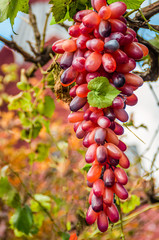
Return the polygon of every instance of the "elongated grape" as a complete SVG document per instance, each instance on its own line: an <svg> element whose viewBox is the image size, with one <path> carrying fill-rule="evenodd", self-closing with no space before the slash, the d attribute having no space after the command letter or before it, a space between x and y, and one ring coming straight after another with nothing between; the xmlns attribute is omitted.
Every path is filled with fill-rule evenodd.
<svg viewBox="0 0 159 240"><path fill-rule="evenodd" d="M102 20L99 25L99 33L101 37L105 38L109 36L111 32L111 25L109 21Z"/></svg>
<svg viewBox="0 0 159 240"><path fill-rule="evenodd" d="M72 66L70 67L64 71L62 75L61 76L61 83L65 85L66 83L66 85L71 84L75 81L77 76L78 76L78 73Z"/></svg>
<svg viewBox="0 0 159 240"><path fill-rule="evenodd" d="M61 58L60 62L60 66L62 69L66 69L70 67L72 64L74 53L70 52L65 52Z"/></svg>
<svg viewBox="0 0 159 240"><path fill-rule="evenodd" d="M100 22L100 18L96 12L93 12L89 14L84 17L83 17L82 21L85 26L90 28L94 28L98 26Z"/></svg>
<svg viewBox="0 0 159 240"><path fill-rule="evenodd" d="M112 54L117 64L124 64L128 63L129 59L126 53L120 49L117 50Z"/></svg>
<svg viewBox="0 0 159 240"><path fill-rule="evenodd" d="M94 195L96 195L98 197L102 197L104 193L105 187L104 183L102 179L98 179L98 180L94 182L93 187L93 191Z"/></svg>
<svg viewBox="0 0 159 240"><path fill-rule="evenodd" d="M120 124L116 123L115 122L115 127L114 131L116 135L122 135L124 133L124 129Z"/></svg>
<svg viewBox="0 0 159 240"><path fill-rule="evenodd" d="M133 43L130 44L125 46L124 49L124 50L128 56L129 57L134 59L137 60L141 59L143 56L143 52L141 48L138 44L133 42Z"/></svg>
<svg viewBox="0 0 159 240"><path fill-rule="evenodd" d="M104 181L105 186L108 187L112 187L114 185L115 181L115 177L114 173L112 169L106 169L104 173L103 179Z"/></svg>
<svg viewBox="0 0 159 240"><path fill-rule="evenodd" d="M109 22L110 20L111 27L111 31L114 32L120 32L124 34L126 32L127 28L126 24L121 21L117 19L110 19Z"/></svg>
<svg viewBox="0 0 159 240"><path fill-rule="evenodd" d="M79 122L84 120L84 112L80 111L82 112L77 112L71 113L68 115L68 119L70 123L74 123Z"/></svg>
<svg viewBox="0 0 159 240"><path fill-rule="evenodd" d="M124 64L121 64L117 65L116 71L122 73L127 73L135 69L136 65L136 63L134 59L130 58L129 57L128 63Z"/></svg>
<svg viewBox="0 0 159 240"><path fill-rule="evenodd" d="M87 87L87 84L83 84L79 86L78 86L76 90L76 92L77 96L82 98L87 97L87 95L89 91Z"/></svg>
<svg viewBox="0 0 159 240"><path fill-rule="evenodd" d="M85 66L86 71L90 72L94 72L97 71L100 66L102 62L102 56L101 54L97 52L92 52L94 53L91 53L89 57L86 59Z"/></svg>
<svg viewBox="0 0 159 240"><path fill-rule="evenodd" d="M120 46L117 40L111 40L109 41L104 44L104 48L105 52L110 53L112 53L118 50Z"/></svg>
<svg viewBox="0 0 159 240"><path fill-rule="evenodd" d="M119 164L121 167L126 169L129 168L130 164L128 157L123 153L119 160Z"/></svg>
<svg viewBox="0 0 159 240"><path fill-rule="evenodd" d="M118 182L119 183L123 185L126 185L128 181L128 178L126 172L121 168L115 168L114 172L116 179Z"/></svg>
<svg viewBox="0 0 159 240"><path fill-rule="evenodd" d="M100 127L96 129L95 134L95 140L97 144L99 144L104 145L106 136L106 132L102 127L101 129Z"/></svg>
<svg viewBox="0 0 159 240"><path fill-rule="evenodd" d="M107 207L106 211L107 215L111 222L115 223L118 222L119 218L119 214L116 206L114 206L116 205L112 203L112 205L108 207Z"/></svg>
<svg viewBox="0 0 159 240"><path fill-rule="evenodd" d="M111 14L111 10L109 6L102 6L99 11L98 14L99 15L101 19L106 20L108 20L110 18Z"/></svg>
<svg viewBox="0 0 159 240"><path fill-rule="evenodd" d="M91 203L92 207L92 208L95 212L99 212L103 210L103 202L102 197L98 197L94 194L93 194Z"/></svg>
<svg viewBox="0 0 159 240"><path fill-rule="evenodd" d="M92 10L82 10L78 12L74 15L73 19L78 22L82 22L83 17L93 12Z"/></svg>
<svg viewBox="0 0 159 240"><path fill-rule="evenodd" d="M76 133L76 137L79 139L82 139L85 135L85 133L82 128L81 124L80 124L77 129Z"/></svg>
<svg viewBox="0 0 159 240"><path fill-rule="evenodd" d="M59 40L55 42L54 42L52 46L52 51L56 52L57 53L61 54L65 52L62 47L63 43L65 40Z"/></svg>
<svg viewBox="0 0 159 240"><path fill-rule="evenodd" d="M101 211L98 216L97 221L98 229L102 232L103 232L107 231L109 223L108 225L108 218L105 212L103 211Z"/></svg>
<svg viewBox="0 0 159 240"><path fill-rule="evenodd" d="M103 201L107 206L111 206L113 202L114 196L114 192L112 188L110 187L105 187L105 190L103 196Z"/></svg>
<svg viewBox="0 0 159 240"><path fill-rule="evenodd" d="M77 46L75 41L71 39L68 39L64 41L62 45L63 50L68 52L72 52L76 51L77 47Z"/></svg>
<svg viewBox="0 0 159 240"><path fill-rule="evenodd" d="M114 112L118 120L120 120L122 122L127 122L129 118L128 114L127 113L124 109L114 109Z"/></svg>
<svg viewBox="0 0 159 240"><path fill-rule="evenodd" d="M105 53L102 57L102 63L104 68L106 72L111 73L115 71L116 67L116 62L112 55L108 53Z"/></svg>
<svg viewBox="0 0 159 240"><path fill-rule="evenodd" d="M99 163L105 163L107 159L107 148L106 150L105 146L98 146L96 152L96 158Z"/></svg>
<svg viewBox="0 0 159 240"><path fill-rule="evenodd" d="M117 18L118 18L124 14L127 8L126 4L122 2L116 2L114 3L113 3L109 5L111 12L111 18L114 18L112 19Z"/></svg>
<svg viewBox="0 0 159 240"><path fill-rule="evenodd" d="M128 193L125 188L124 188L122 184L118 183L115 183L113 187L113 189L115 193L120 199L125 200L128 198Z"/></svg>
<svg viewBox="0 0 159 240"><path fill-rule="evenodd" d="M143 79L139 76L135 74L131 73L128 73L124 74L124 75L126 83L132 85L136 87L139 87L143 85Z"/></svg>
<svg viewBox="0 0 159 240"><path fill-rule="evenodd" d="M109 128L106 128L106 140L109 144L110 143L117 145L119 144L119 140L115 133L114 132L114 131Z"/></svg>
<svg viewBox="0 0 159 240"><path fill-rule="evenodd" d="M124 144L126 143L123 143L120 139L118 146L119 149L124 152L125 150L126 152L127 146Z"/></svg>
<svg viewBox="0 0 159 240"><path fill-rule="evenodd" d="M115 159L120 159L122 155L120 149L112 143L107 143L106 146L108 153L109 156Z"/></svg>
<svg viewBox="0 0 159 240"><path fill-rule="evenodd" d="M92 144L87 150L85 157L86 162L88 163L92 163L95 159L96 157L96 153L98 145L95 143L96 144Z"/></svg>
<svg viewBox="0 0 159 240"><path fill-rule="evenodd" d="M92 183L93 182L94 182L99 179L101 174L102 168L102 166L98 165L93 165L89 170L87 174L87 180Z"/></svg>
<svg viewBox="0 0 159 240"><path fill-rule="evenodd" d="M98 215L92 208L92 206L90 206L87 212L86 217L86 221L89 225L93 224L96 220Z"/></svg>
<svg viewBox="0 0 159 240"><path fill-rule="evenodd" d="M80 27L79 29L80 25L74 25L70 27L69 26L68 32L70 36L74 37L78 37L80 34Z"/></svg>
<svg viewBox="0 0 159 240"><path fill-rule="evenodd" d="M82 98L77 96L71 101L70 106L70 110L74 112L78 111L80 109L86 104L87 100L87 98Z"/></svg>

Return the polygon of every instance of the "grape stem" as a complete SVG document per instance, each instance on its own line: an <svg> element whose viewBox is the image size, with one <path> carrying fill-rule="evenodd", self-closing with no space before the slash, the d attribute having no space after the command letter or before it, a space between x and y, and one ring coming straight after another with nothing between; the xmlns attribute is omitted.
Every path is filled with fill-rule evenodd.
<svg viewBox="0 0 159 240"><path fill-rule="evenodd" d="M118 204L119 208L120 220L121 234L121 239L124 240L125 240L125 237L123 229L123 220L121 208L121 202L118 196L119 206Z"/></svg>
<svg viewBox="0 0 159 240"><path fill-rule="evenodd" d="M143 19L147 25L149 29L155 32L159 33L159 31L154 28L150 25L148 21L142 12L141 9L138 9L138 11L141 15Z"/></svg>

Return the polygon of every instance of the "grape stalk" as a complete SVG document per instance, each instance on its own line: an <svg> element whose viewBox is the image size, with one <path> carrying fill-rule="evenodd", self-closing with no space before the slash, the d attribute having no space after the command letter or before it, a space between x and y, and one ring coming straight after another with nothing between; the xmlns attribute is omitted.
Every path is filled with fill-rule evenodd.
<svg viewBox="0 0 159 240"><path fill-rule="evenodd" d="M124 133L124 128L118 123L128 121L128 115L126 111L126 106L133 106L138 103L138 98L133 92L143 84L143 79L131 72L136 66L136 60L140 60L148 54L147 47L139 43L136 37L136 32L127 26L126 20L123 16L127 8L126 4L122 2L115 2L109 5L103 0L91 0L93 10L83 10L76 13L74 17L75 24L70 27L68 31L70 39L56 41L52 46L52 50L59 54L63 54L60 60L60 66L64 71L61 76L61 85L68 86L74 84L70 91L70 95L73 99L70 104L70 108L71 112L68 117L69 122L74 124L74 128L77 138L83 139L83 144L87 149L85 157L85 161L92 165L87 174L87 183L88 187L92 188L89 197L89 202L90 206L87 212L86 218L87 224L92 224L97 220L98 229L103 233L108 229L109 221L115 224L119 219L119 213L114 201L114 195L125 201L128 197L128 193L124 186L128 183L128 178L124 169L129 168L130 164L129 160L124 152L126 151L127 147L118 137ZM101 77L109 80L109 85L119 91L117 95L109 105L105 107L96 106L96 98L100 97L100 94L94 95L94 106L88 101L88 97L91 92L88 84L97 84Z"/></svg>

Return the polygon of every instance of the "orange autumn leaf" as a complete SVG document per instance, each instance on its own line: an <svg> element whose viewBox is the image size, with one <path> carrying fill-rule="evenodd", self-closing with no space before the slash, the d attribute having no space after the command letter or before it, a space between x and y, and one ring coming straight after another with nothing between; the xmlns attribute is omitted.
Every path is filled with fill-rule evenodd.
<svg viewBox="0 0 159 240"><path fill-rule="evenodd" d="M72 233L74 234L71 234L69 240L77 240L78 239L76 233Z"/></svg>

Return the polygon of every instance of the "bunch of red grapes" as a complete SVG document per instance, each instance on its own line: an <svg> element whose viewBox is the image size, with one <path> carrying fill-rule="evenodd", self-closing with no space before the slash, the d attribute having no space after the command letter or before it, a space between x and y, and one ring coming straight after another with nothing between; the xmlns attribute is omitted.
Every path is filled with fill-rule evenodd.
<svg viewBox="0 0 159 240"><path fill-rule="evenodd" d="M123 186L127 184L128 178L126 172L123 170L128 168L130 164L128 159L124 152L127 147L117 136L124 134L124 129L116 120L123 122L128 121L128 115L125 109L127 105L132 106L136 104L138 100L134 92L139 87L143 84L143 79L137 75L130 73L136 66L135 60L139 60L148 54L148 48L138 42L135 31L127 26L125 18L122 16L125 12L127 8L126 4L122 2L117 2L113 3L108 6L105 0L91 0L92 6L94 10L83 10L76 13L74 17L75 24L68 29L71 39L56 41L52 47L53 51L57 53L63 54L60 60L60 67L65 70L61 76L61 85L68 86L75 82L76 84L70 89L70 95L73 99L70 104L70 110L73 112L68 115L69 122L74 123L74 128L77 138L83 139L83 145L88 149L86 153L85 159L87 163L93 163L87 174L87 185L92 189L89 196L89 202L90 206L87 212L86 220L88 224L92 224L97 220L98 227L101 232L105 232L108 228L108 218L113 224L119 220L119 213L114 201L116 193L118 198L124 200L128 198L128 192ZM88 84L91 80L101 76L106 77L111 85L120 90L120 94L113 100L112 105L106 108L101 108L90 106L87 100L87 94L89 93Z"/></svg>

